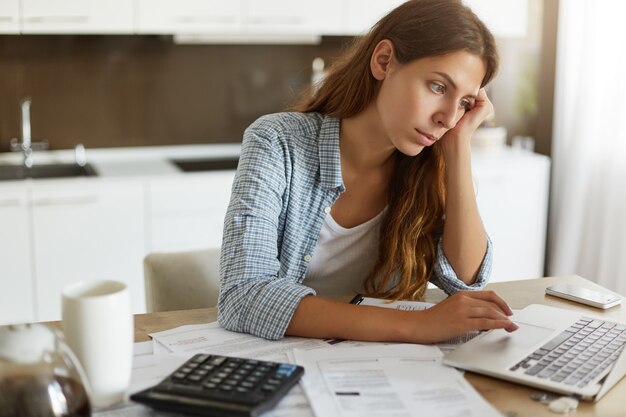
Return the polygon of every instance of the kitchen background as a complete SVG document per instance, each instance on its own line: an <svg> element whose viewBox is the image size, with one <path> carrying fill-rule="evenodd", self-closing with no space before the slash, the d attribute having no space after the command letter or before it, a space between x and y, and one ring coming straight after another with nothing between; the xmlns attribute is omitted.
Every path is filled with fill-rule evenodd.
<svg viewBox="0 0 626 417"><path fill-rule="evenodd" d="M26 96L32 97L31 119L33 140L48 140L51 149L68 149L81 142L88 148L239 142L244 129L260 115L285 110L310 82L313 58L321 57L328 66L352 40L352 36L322 36L317 43L301 43L287 36L281 41L272 40L260 44L240 43L234 44L177 44L173 35L28 35L0 35L0 152L9 150L9 139L20 136L20 117L19 100ZM501 54L501 70L489 90L496 109L496 123L507 128L509 143L515 135L528 135L536 139L536 151L549 155L550 149L557 11L557 0L530 0L521 2L527 8L528 16L495 16L496 22L523 21L525 32L513 34L496 32Z"/></svg>
<svg viewBox="0 0 626 417"><path fill-rule="evenodd" d="M17 136L20 128L19 99L27 95L33 98L32 113L32 133L35 140L48 140L52 149L70 148L81 141L87 148L231 142L240 142L244 128L262 114L277 112L287 107L298 92L310 82L312 60L319 56L330 62L350 38L326 37L317 45L177 45L171 36L50 36L0 36L0 71L1 87L0 127L3 151L8 149L8 138Z"/></svg>
<svg viewBox="0 0 626 417"><path fill-rule="evenodd" d="M148 253L218 248L243 130L259 116L288 108L311 83L313 62L320 57L328 67L350 42L401 0L318 0L314 9L307 0L115 0L0 0L0 51L0 249L0 323L59 319L61 288L79 280L116 279L129 284L134 313L146 311L142 261ZM551 140L558 4L556 0L466 0L494 31L501 55L501 70L487 90L497 110L492 124L511 144L516 136L529 136L538 154L493 143L474 141L473 172L479 206L485 225L496 245L492 281L544 277L550 171ZM22 139L20 100L31 96L30 121L33 142L48 141L51 152L34 150L35 167L48 163L75 166L73 148L81 142L87 149L86 162L98 175L26 180L9 176L21 172L22 154L9 151L11 138ZM229 167L215 170L215 158L227 158ZM70 15L77 10L92 17ZM187 16L176 15L187 7Z"/></svg>

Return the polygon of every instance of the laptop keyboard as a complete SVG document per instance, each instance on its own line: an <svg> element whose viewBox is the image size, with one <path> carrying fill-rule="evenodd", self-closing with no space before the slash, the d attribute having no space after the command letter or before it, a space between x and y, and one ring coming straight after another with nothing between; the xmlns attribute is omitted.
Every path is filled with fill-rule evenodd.
<svg viewBox="0 0 626 417"><path fill-rule="evenodd" d="M583 388L606 370L615 362L626 343L626 325L584 317L537 350L512 367L510 371L517 371L532 376Z"/></svg>

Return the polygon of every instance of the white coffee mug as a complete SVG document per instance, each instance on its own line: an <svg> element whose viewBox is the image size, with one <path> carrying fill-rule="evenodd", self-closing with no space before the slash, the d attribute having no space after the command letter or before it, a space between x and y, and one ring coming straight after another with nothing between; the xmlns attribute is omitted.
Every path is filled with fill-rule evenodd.
<svg viewBox="0 0 626 417"><path fill-rule="evenodd" d="M105 407L123 400L130 382L133 350L133 319L128 288L124 283L113 281L98 281L94 282L80 282L63 288L62 313L63 327L67 343L72 349L82 365L88 380L88 392L93 407Z"/></svg>

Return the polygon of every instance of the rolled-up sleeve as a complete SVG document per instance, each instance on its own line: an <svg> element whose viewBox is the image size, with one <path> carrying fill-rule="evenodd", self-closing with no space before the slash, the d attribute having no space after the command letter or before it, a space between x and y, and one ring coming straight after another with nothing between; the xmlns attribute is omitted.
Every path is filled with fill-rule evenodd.
<svg viewBox="0 0 626 417"><path fill-rule="evenodd" d="M280 217L289 187L287 179L288 163L284 151L277 142L271 140L271 129L265 129L257 124L250 127L245 133L237 173L234 180L230 204L225 218L221 257L220 278L220 294L218 304L218 320L223 327L230 330L247 333L273 340L283 337L291 318L301 299L308 294L315 294L314 290L299 283L297 278L282 275L279 255L280 235L279 231Z"/></svg>
<svg viewBox="0 0 626 417"><path fill-rule="evenodd" d="M433 284L440 288L449 295L451 295L458 291L467 290L480 290L487 284L490 276L492 266L493 252L492 243L489 237L487 237L487 246L486 251L478 272L477 277L474 283L470 285L465 284L462 280L458 278L455 272L444 253L440 238L437 247L437 258L432 276L430 280Z"/></svg>

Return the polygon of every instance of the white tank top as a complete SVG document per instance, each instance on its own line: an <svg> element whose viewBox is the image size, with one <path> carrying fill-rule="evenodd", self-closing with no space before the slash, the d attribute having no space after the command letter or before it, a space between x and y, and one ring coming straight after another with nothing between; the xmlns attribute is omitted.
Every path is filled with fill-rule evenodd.
<svg viewBox="0 0 626 417"><path fill-rule="evenodd" d="M363 283L371 271L378 257L378 250L380 230L380 224L386 210L386 208L376 216L363 224L350 228L345 228L337 224L330 213L326 217L304 279L303 284L315 289L318 296L329 297L337 297L361 291Z"/></svg>

